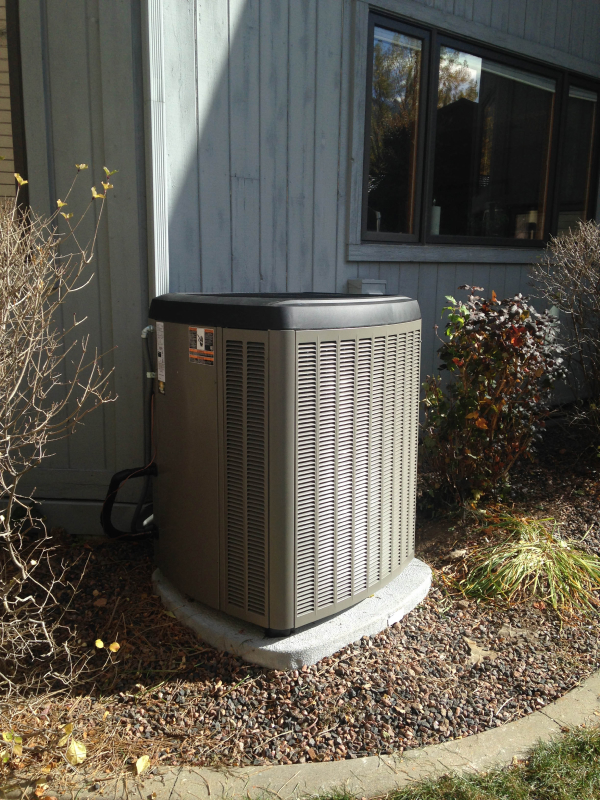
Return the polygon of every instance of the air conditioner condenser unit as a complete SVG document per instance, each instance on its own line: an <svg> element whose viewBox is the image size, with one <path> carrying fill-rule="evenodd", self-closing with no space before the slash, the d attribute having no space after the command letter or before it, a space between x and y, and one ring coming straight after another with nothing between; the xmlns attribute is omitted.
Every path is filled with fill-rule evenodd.
<svg viewBox="0 0 600 800"><path fill-rule="evenodd" d="M398 575L414 557L420 342L421 320L417 301L405 297L309 294L167 294L153 300L150 311L157 339L157 382L154 404L157 475L154 494L154 513L159 532L158 561L162 573L179 591L208 606L282 635L355 605Z"/></svg>

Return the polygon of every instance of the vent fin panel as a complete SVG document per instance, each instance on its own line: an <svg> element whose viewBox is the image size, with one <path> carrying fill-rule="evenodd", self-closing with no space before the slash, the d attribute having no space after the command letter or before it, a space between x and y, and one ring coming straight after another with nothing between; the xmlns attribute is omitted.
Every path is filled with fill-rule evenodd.
<svg viewBox="0 0 600 800"><path fill-rule="evenodd" d="M395 571L414 551L414 512L416 492L420 334L418 330L399 333L298 343L297 354L296 603L297 617L316 614L365 591Z"/></svg>
<svg viewBox="0 0 600 800"><path fill-rule="evenodd" d="M227 602L234 607L262 617L266 615L267 501L267 441L266 352L264 343L225 340L225 474Z"/></svg>

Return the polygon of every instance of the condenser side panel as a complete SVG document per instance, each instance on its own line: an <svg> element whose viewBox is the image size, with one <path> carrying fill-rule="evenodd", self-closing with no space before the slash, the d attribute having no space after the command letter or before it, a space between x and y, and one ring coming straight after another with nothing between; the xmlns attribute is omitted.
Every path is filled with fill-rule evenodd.
<svg viewBox="0 0 600 800"><path fill-rule="evenodd" d="M208 359L202 363L190 356L190 330L188 325L164 322L164 394L156 385L154 400L155 434L154 449L158 475L154 484L156 521L159 529L158 562L162 572L180 591L214 608L219 607L219 591L218 414L217 365Z"/></svg>
<svg viewBox="0 0 600 800"><path fill-rule="evenodd" d="M295 456L296 380L296 331L269 331L269 338L269 554L269 628L274 631L287 631L295 626L295 572L294 568L295 548Z"/></svg>
<svg viewBox="0 0 600 800"><path fill-rule="evenodd" d="M420 336L420 321L369 328L322 331L297 331L296 338L297 383L296 388L296 628L328 616L361 601L396 576L414 556L414 539Z"/></svg>
<svg viewBox="0 0 600 800"><path fill-rule="evenodd" d="M269 411L268 382L268 332L223 328L220 379L222 450L222 463L221 588L221 609L234 616L268 628L268 589L268 510L269 498L268 415Z"/></svg>

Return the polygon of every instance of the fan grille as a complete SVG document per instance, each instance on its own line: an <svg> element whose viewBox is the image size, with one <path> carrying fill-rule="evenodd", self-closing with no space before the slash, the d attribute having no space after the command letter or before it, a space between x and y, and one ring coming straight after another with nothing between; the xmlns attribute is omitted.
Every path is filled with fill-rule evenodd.
<svg viewBox="0 0 600 800"><path fill-rule="evenodd" d="M321 615L323 611L364 592L396 571L414 552L420 339L419 329L400 333L302 342L297 345L297 415L296 436L297 458L296 497L296 617Z"/></svg>

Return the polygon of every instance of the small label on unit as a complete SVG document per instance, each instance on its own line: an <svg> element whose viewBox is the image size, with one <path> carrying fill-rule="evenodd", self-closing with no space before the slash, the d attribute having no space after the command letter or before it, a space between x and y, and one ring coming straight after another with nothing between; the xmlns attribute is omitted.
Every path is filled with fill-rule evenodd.
<svg viewBox="0 0 600 800"><path fill-rule="evenodd" d="M214 365L214 329L189 327L189 360L195 363L209 365Z"/></svg>
<svg viewBox="0 0 600 800"><path fill-rule="evenodd" d="M164 330L164 322L157 322L156 325L157 360L157 376L158 380L164 382L165 380L165 353Z"/></svg>

